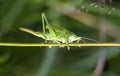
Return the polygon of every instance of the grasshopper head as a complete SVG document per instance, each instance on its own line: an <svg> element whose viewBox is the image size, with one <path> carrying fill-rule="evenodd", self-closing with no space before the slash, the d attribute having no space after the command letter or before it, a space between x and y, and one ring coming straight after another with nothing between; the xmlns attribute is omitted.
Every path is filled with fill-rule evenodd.
<svg viewBox="0 0 120 76"><path fill-rule="evenodd" d="M77 37L76 35L71 35L73 36L69 36L68 41L69 42L71 42L81 40L81 37Z"/></svg>

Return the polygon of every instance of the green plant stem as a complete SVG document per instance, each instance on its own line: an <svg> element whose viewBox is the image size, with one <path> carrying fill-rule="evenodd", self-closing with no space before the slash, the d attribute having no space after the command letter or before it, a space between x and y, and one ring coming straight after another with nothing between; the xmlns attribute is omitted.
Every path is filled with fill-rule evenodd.
<svg viewBox="0 0 120 76"><path fill-rule="evenodd" d="M0 42L0 46L10 46L23 47L36 47L49 46L49 47L52 46L62 46L60 47L69 46L120 46L120 42L116 43L115 42L111 43L78 43L64 44L59 44L61 45L55 44L41 43L10 43L4 42Z"/></svg>

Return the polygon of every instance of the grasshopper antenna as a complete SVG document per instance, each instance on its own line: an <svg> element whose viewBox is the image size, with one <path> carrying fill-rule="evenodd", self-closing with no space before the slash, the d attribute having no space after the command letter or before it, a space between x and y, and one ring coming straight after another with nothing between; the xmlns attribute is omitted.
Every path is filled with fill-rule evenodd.
<svg viewBox="0 0 120 76"><path fill-rule="evenodd" d="M84 37L80 37L87 40L95 41L93 42L98 42L98 43L100 42L94 39Z"/></svg>

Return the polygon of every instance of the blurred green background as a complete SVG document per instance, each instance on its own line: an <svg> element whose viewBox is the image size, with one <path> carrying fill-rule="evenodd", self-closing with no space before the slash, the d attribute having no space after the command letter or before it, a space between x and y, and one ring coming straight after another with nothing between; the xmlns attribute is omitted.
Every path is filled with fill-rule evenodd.
<svg viewBox="0 0 120 76"><path fill-rule="evenodd" d="M41 15L42 12L45 12L50 23L52 25L56 24L66 28L71 31L75 33L77 35L83 37L91 38L102 42L119 42L120 38L120 1L118 0L114 0L111 5L108 0L104 3L103 4L98 0L0 0L0 41L2 42L6 42L25 43L23 42L32 43L40 43L44 41L43 39L39 38L27 33L23 32L19 30L19 27L25 27L33 30L36 31L42 30L42 26ZM65 48L51 47L53 48L43 47L4 47L0 46L0 76L120 76L120 60L119 55L120 57L120 52L119 47L71 47L69 52L65 46ZM92 6L93 2L97 2L98 1L98 6L96 9L96 5ZM114 11L113 8L110 11L110 7L116 7ZM104 8L98 7L104 5ZM105 0L100 0L101 1L105 1Z"/></svg>

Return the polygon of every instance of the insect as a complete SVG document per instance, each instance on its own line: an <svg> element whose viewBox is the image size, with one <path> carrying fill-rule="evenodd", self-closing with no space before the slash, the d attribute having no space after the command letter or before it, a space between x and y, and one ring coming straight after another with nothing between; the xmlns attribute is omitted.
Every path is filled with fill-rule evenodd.
<svg viewBox="0 0 120 76"><path fill-rule="evenodd" d="M59 46L62 42L63 43L67 44L72 43L76 41L78 43L81 41L86 42L82 39L89 39L87 40L97 41L89 38L82 37L78 37L77 35L70 31L65 28L62 27L57 25L50 25L44 13L42 13L42 18L43 32L36 32L26 28L22 27L20 27L20 31L21 30L28 33L35 35L35 36L43 38L45 41L45 42L50 41L54 42L52 43L57 43ZM69 47L68 48L69 50Z"/></svg>

